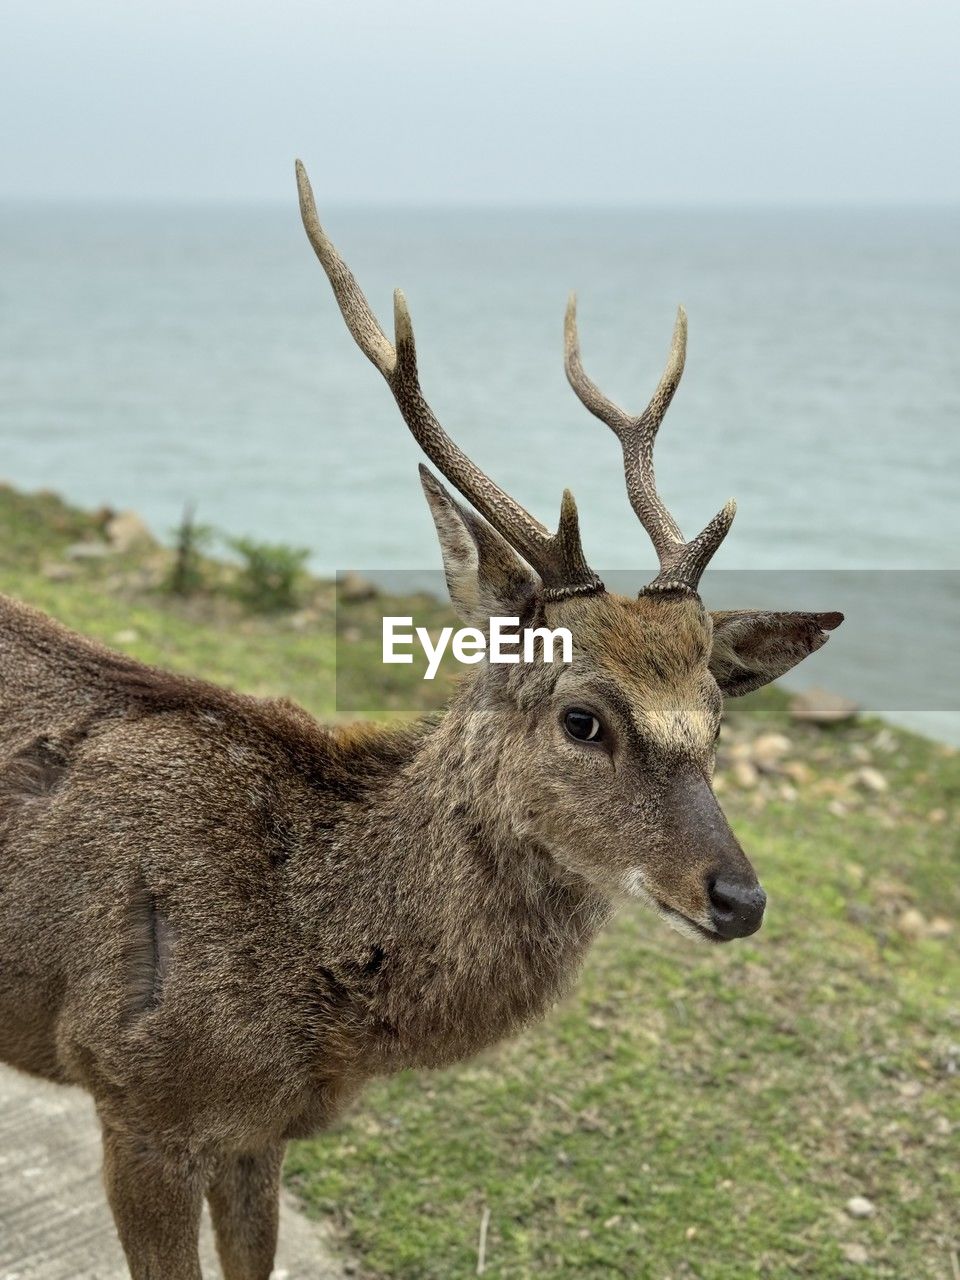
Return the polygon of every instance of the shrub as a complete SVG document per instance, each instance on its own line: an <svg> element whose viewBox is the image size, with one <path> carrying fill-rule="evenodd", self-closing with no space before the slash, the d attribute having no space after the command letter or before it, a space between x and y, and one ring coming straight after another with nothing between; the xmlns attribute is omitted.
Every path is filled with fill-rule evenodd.
<svg viewBox="0 0 960 1280"><path fill-rule="evenodd" d="M261 543L247 538L230 539L229 545L241 558L241 568L237 581L237 594L251 608L264 613L293 608L298 601L298 589L309 551L280 544Z"/></svg>
<svg viewBox="0 0 960 1280"><path fill-rule="evenodd" d="M175 541L175 556L165 583L166 589L173 594L185 597L193 594L204 586L203 560L205 551L214 537L211 526L197 524L195 520L195 510L192 504L187 504L180 523L173 532Z"/></svg>

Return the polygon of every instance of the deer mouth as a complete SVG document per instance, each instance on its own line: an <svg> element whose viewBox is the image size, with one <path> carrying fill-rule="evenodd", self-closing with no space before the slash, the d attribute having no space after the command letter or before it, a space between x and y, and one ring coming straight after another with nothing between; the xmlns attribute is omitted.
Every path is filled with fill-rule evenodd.
<svg viewBox="0 0 960 1280"><path fill-rule="evenodd" d="M663 919L675 929L686 936L696 937L712 944L720 944L728 940L715 931L706 927L683 913L669 906L659 899L655 899L657 910Z"/></svg>

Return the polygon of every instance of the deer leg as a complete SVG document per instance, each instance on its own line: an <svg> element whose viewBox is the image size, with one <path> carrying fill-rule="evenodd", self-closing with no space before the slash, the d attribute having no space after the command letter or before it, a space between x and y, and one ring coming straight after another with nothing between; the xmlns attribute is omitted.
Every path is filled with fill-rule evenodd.
<svg viewBox="0 0 960 1280"><path fill-rule="evenodd" d="M277 1236L280 1176L285 1144L277 1144L255 1154L231 1154L223 1156L208 1187L207 1194L216 1235L217 1248L225 1280L269 1280L273 1265Z"/></svg>
<svg viewBox="0 0 960 1280"><path fill-rule="evenodd" d="M118 1232L133 1280L202 1280L198 1251L199 1223L203 1197L204 1169L186 1156L178 1160L158 1151L149 1140L116 1132L103 1125L104 1182Z"/></svg>

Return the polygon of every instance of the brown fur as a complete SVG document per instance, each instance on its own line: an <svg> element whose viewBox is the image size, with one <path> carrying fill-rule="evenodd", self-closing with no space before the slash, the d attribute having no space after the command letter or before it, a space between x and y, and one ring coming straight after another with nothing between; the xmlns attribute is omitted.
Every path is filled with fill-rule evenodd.
<svg viewBox="0 0 960 1280"><path fill-rule="evenodd" d="M134 1278L196 1279L196 1221L203 1192L211 1198L227 1280L267 1280L275 1241L277 1174L285 1141L327 1125L370 1076L410 1066L436 1067L463 1058L541 1015L569 986L588 945L639 867L647 895L670 917L703 918L707 873L719 866L753 877L708 790L720 695L709 671L711 621L695 599L591 597L540 606L528 572L492 541L483 567L486 597L501 593L550 626L569 625L575 638L574 664L472 668L445 718L410 729L328 731L287 701L261 701L137 664L78 637L29 607L0 598L0 1058L23 1070L90 1090L103 1123L108 1194ZM615 742L603 755L569 739L559 722L563 706L587 700L605 716Z"/></svg>

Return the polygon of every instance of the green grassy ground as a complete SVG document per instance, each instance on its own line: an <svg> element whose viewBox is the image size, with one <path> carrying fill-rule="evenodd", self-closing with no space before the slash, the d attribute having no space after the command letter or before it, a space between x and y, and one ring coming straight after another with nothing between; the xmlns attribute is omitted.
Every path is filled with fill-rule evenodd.
<svg viewBox="0 0 960 1280"><path fill-rule="evenodd" d="M335 1131L292 1148L286 1176L311 1211L335 1219L361 1270L393 1280L451 1280L476 1274L480 1219L489 1211L485 1275L502 1280L619 1276L652 1280L875 1276L911 1280L958 1280L960 1183L960 858L960 757L948 749L868 721L830 732L790 723L784 698L771 692L732 705L722 741L720 777L724 805L771 895L767 924L757 937L722 949L697 947L638 910L624 911L594 949L576 994L521 1038L451 1072L402 1076L376 1085ZM287 693L321 716L335 711L333 590L314 583L296 614L257 619L223 596L175 604L156 588L165 566L160 553L64 562L66 544L99 536L100 523L57 502L0 491L0 589L40 605L69 624L139 656L260 693ZM341 616L341 638L357 659L349 681L384 679L365 626L381 607L368 602ZM746 767L773 733L787 735L765 773ZM401 706L398 689L374 683L372 701ZM846 1202L859 1194L874 1206L868 1217L851 1217Z"/></svg>

